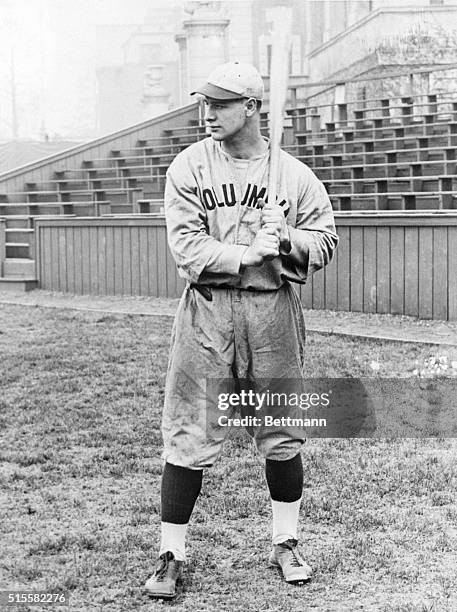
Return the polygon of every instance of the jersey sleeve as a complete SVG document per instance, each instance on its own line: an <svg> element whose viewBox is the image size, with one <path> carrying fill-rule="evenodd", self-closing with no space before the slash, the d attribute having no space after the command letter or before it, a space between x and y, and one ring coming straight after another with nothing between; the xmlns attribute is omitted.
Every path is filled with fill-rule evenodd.
<svg viewBox="0 0 457 612"><path fill-rule="evenodd" d="M289 253L281 255L284 274L290 280L300 283L304 283L308 277L328 264L331 260L338 243L338 238L335 227L332 207L327 193L324 186L309 168L304 167L303 180L298 199L296 223L294 227L289 225L289 230L291 249Z"/></svg>
<svg viewBox="0 0 457 612"><path fill-rule="evenodd" d="M212 275L240 275L240 267L243 254L247 247L242 245L230 244L225 244L209 235L205 209L200 199L197 181L186 159L178 156L167 170L164 203L168 240L171 252L176 262L180 276L191 282L197 282L203 272Z"/></svg>

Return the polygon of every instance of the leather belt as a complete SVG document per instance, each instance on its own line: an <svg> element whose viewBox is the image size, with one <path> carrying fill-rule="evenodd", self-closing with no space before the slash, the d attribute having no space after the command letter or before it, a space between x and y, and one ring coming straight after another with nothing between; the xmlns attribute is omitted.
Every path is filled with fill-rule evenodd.
<svg viewBox="0 0 457 612"><path fill-rule="evenodd" d="M201 285L194 283L190 283L190 288L197 290L207 301L212 301L212 296L211 289L209 286Z"/></svg>
<svg viewBox="0 0 457 612"><path fill-rule="evenodd" d="M237 287L228 285L205 285L194 283L190 283L190 288L197 290L208 302L213 300L211 289L225 289L245 291L260 293L260 292L277 291L279 289L269 289L265 290L252 288Z"/></svg>

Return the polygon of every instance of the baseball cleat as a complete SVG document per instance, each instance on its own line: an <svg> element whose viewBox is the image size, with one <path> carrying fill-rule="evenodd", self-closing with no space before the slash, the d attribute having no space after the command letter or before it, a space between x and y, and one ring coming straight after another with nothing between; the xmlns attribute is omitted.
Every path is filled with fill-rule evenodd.
<svg viewBox="0 0 457 612"><path fill-rule="evenodd" d="M151 597L166 599L173 599L177 594L177 583L181 580L182 572L183 562L175 559L172 552L168 551L159 556L155 572L146 582L144 588Z"/></svg>
<svg viewBox="0 0 457 612"><path fill-rule="evenodd" d="M311 579L312 571L311 567L305 562L298 549L297 540L291 539L274 546L269 558L269 563L271 567L275 567L281 569L284 578L287 583L294 584L303 584L307 582Z"/></svg>

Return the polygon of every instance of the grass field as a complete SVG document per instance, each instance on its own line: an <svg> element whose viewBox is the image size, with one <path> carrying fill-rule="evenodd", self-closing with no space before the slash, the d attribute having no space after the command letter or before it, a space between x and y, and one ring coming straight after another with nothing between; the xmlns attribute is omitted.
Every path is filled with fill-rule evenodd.
<svg viewBox="0 0 457 612"><path fill-rule="evenodd" d="M457 566L456 444L454 440L309 440L304 447L305 485L300 527L303 552L315 570L315 579L305 587L286 586L276 572L266 567L270 535L270 511L261 462L248 439L239 433L227 442L220 462L205 475L203 489L189 531L189 553L184 590L173 604L153 603L141 590L152 569L159 541L160 415L171 325L170 319L48 310L30 307L0 306L1 377L0 414L1 447L0 451L1 509L0 589L70 590L70 611L141 611L171 609L186 611L244 610L249 611L436 611L457 610L456 580ZM441 354L438 347L356 340L312 334L307 340L311 376L404 376Z"/></svg>

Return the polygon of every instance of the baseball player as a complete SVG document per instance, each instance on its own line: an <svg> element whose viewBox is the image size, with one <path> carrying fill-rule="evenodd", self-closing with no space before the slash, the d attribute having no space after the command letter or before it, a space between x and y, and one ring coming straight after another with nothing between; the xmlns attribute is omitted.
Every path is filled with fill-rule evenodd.
<svg viewBox="0 0 457 612"><path fill-rule="evenodd" d="M161 484L161 543L156 570L144 587L152 597L174 598L186 556L185 543L187 526L201 488L203 471L216 461L228 428L216 425L210 417L217 394L208 393L211 381L233 381L247 379L255 384L266 379L303 379L305 326L301 304L290 282L304 283L309 276L329 263L338 241L330 202L324 187L308 167L281 150L277 202L267 201L269 143L260 132L260 110L264 91L261 77L252 65L230 62L215 69L204 84L194 92L202 95L206 106L205 120L211 136L190 146L178 155L168 169L165 193L165 210L169 245L181 276L187 280L174 323L166 383L162 426L165 464ZM304 440L303 431L283 425L268 428L260 424L249 429L258 450L265 459L265 472L272 505L272 547L269 564L280 569L287 583L305 583L313 572L298 551L297 528L303 484L303 471L300 450Z"/></svg>

